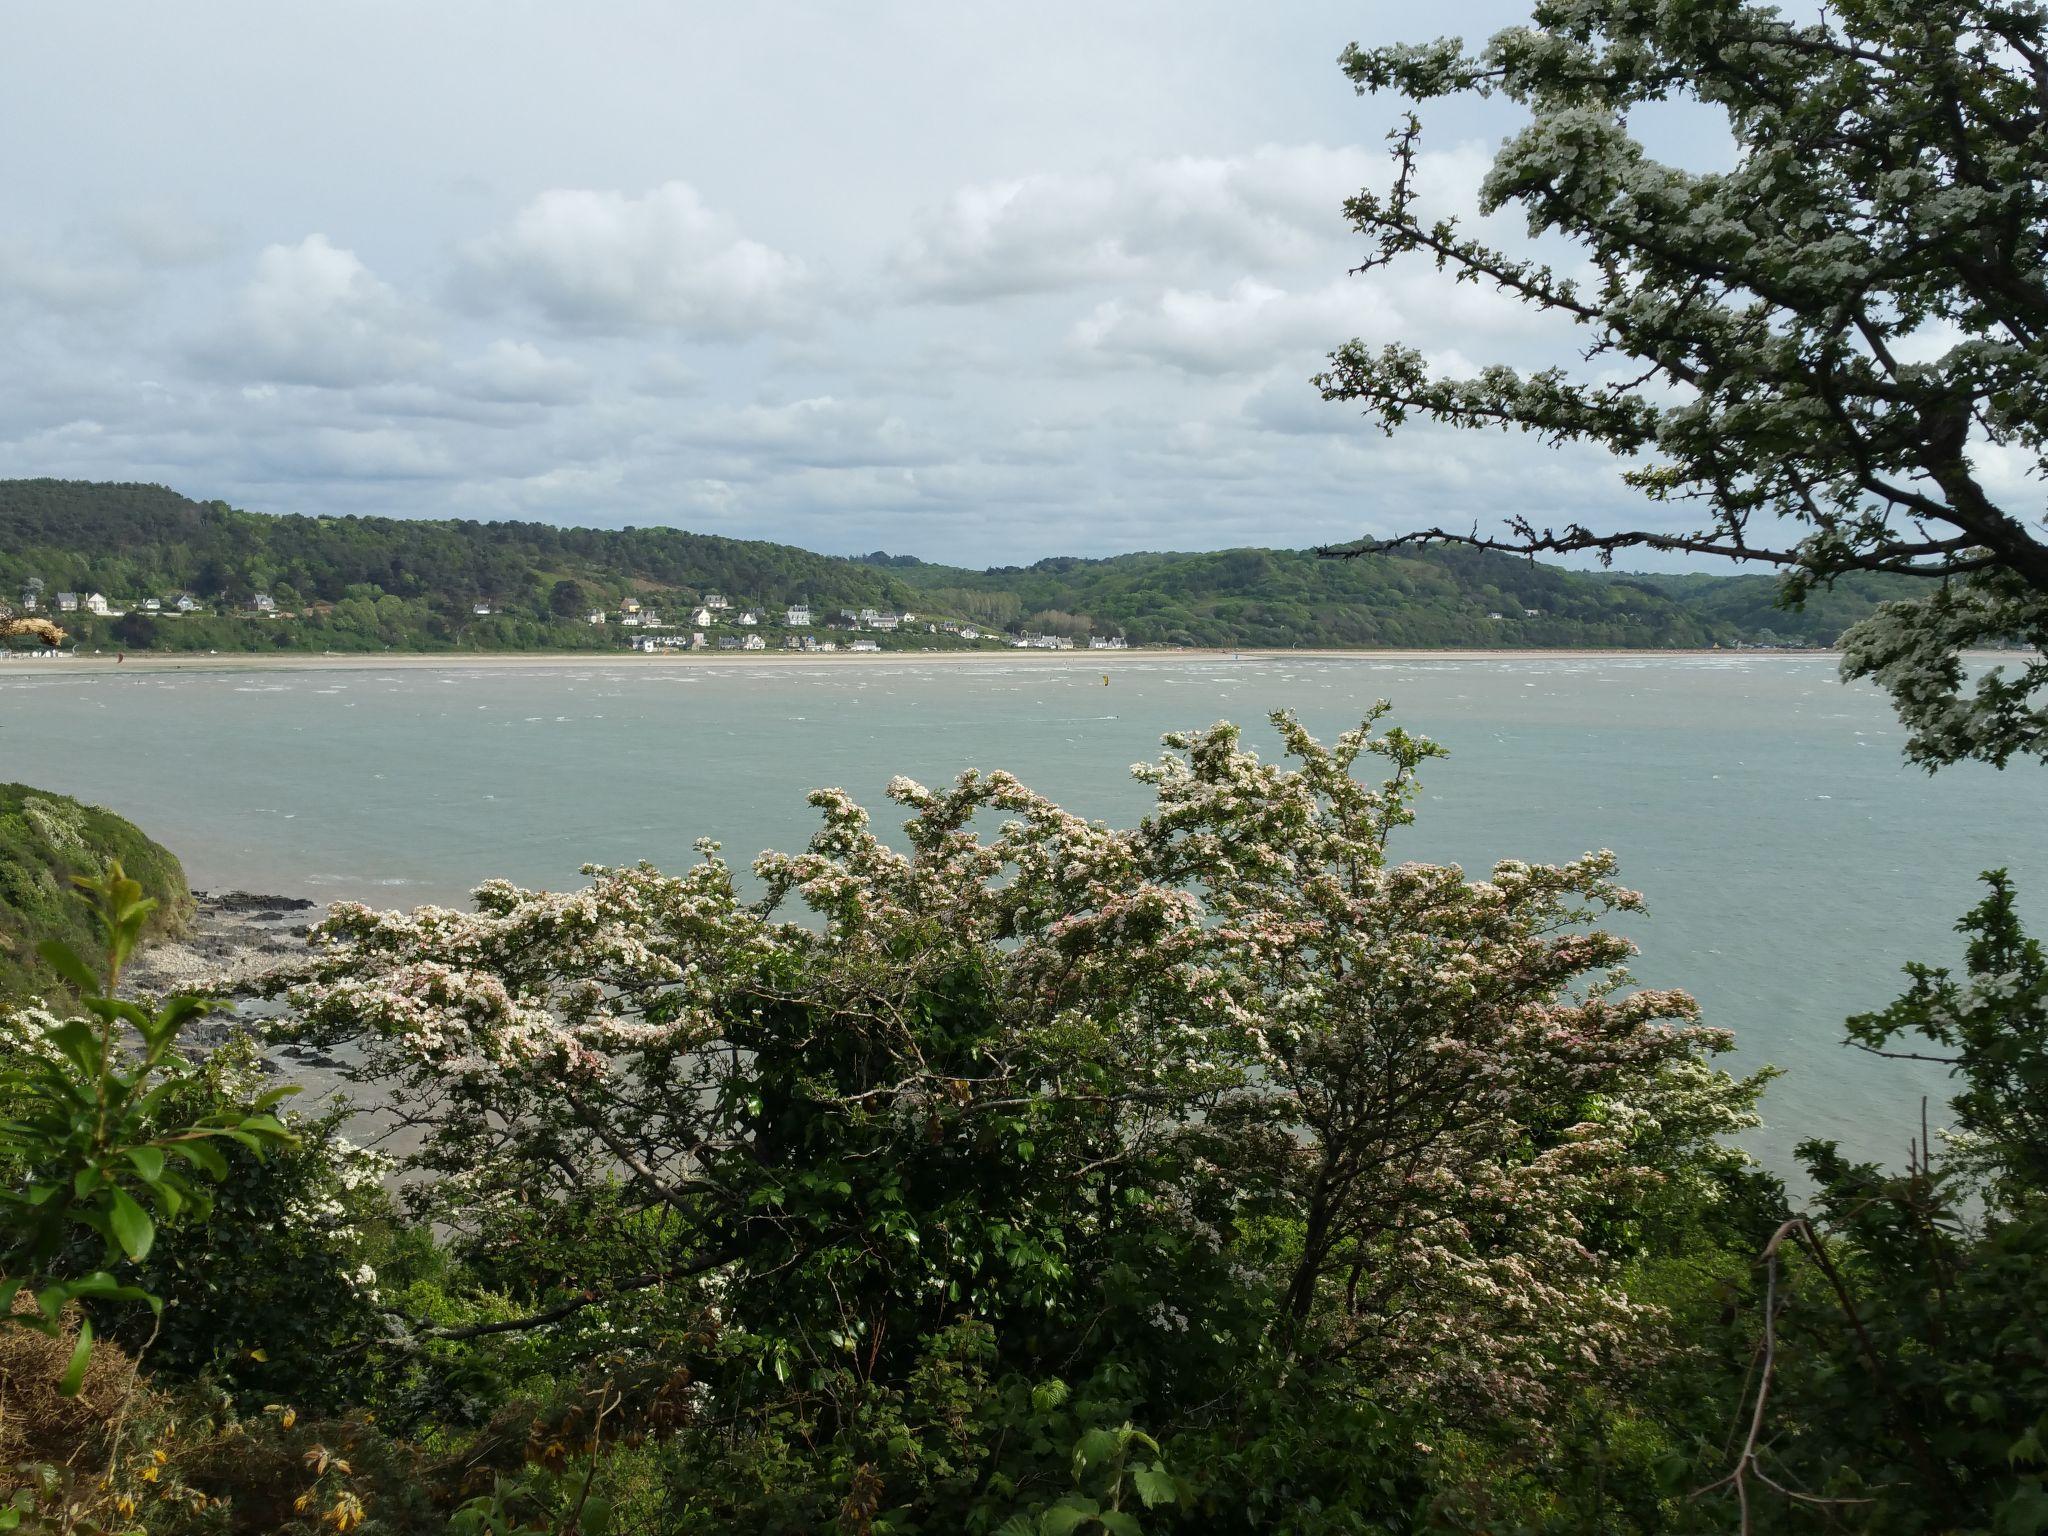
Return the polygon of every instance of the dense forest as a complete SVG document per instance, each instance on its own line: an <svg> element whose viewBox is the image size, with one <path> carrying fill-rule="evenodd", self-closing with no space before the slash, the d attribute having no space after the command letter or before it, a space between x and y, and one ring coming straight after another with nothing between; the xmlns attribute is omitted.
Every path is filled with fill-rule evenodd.
<svg viewBox="0 0 2048 1536"><path fill-rule="evenodd" d="M1677 647L1771 643L1825 645L1892 591L1886 578L1858 577L1790 612L1777 607L1775 578L1591 574L1482 552L1443 549L1328 561L1309 551L1246 549L1194 554L1152 553L974 571L883 554L840 560L785 545L694 534L670 528L586 529L541 524L259 514L189 499L161 486L32 480L0 482L0 601L35 590L46 608L58 592L101 593L126 616L66 615L79 645L191 650L610 649L623 643L619 630L586 619L627 599L683 605L715 591L770 610L807 600L822 619L845 606L904 610L1016 632L1116 636L1150 646ZM199 602L188 615L145 615L140 603L184 594ZM959 642L908 631L884 637L890 647ZM277 612L251 611L257 593L273 597Z"/></svg>

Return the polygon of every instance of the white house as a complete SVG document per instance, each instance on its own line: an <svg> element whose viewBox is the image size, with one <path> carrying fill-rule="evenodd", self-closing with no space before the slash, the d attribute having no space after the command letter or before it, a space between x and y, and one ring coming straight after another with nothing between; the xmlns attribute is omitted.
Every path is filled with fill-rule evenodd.
<svg viewBox="0 0 2048 1536"><path fill-rule="evenodd" d="M57 604L60 612L74 612L78 610L80 602L79 595L74 592L59 592L57 596Z"/></svg>
<svg viewBox="0 0 2048 1536"><path fill-rule="evenodd" d="M1523 613L1525 617L1532 618L1542 617L1540 610L1529 608L1524 608Z"/></svg>
<svg viewBox="0 0 2048 1536"><path fill-rule="evenodd" d="M693 625L702 626L711 626L717 622L717 616L708 605L699 605L693 612L690 621Z"/></svg>
<svg viewBox="0 0 2048 1536"><path fill-rule="evenodd" d="M473 604L472 612L475 617L491 616L494 611L491 603L480 601Z"/></svg>
<svg viewBox="0 0 2048 1536"><path fill-rule="evenodd" d="M853 640L847 649L856 652L879 652L881 648L878 641L863 638Z"/></svg>
<svg viewBox="0 0 2048 1536"><path fill-rule="evenodd" d="M982 633L977 627L970 625L962 625L958 632L963 639L970 640L977 640L982 637Z"/></svg>
<svg viewBox="0 0 2048 1536"><path fill-rule="evenodd" d="M786 609L785 622L788 627L809 627L813 621L811 611L807 604L790 604Z"/></svg>
<svg viewBox="0 0 2048 1536"><path fill-rule="evenodd" d="M143 612L150 613L156 613L161 611L163 606L160 599L152 597L143 600L141 606Z"/></svg>
<svg viewBox="0 0 2048 1536"><path fill-rule="evenodd" d="M702 650L707 648L707 637L701 629L691 633L689 648L693 650Z"/></svg>
<svg viewBox="0 0 2048 1536"><path fill-rule="evenodd" d="M603 626L607 621L607 615L602 609L588 613L585 621L592 626Z"/></svg>
<svg viewBox="0 0 2048 1536"><path fill-rule="evenodd" d="M766 640L761 636L756 634L744 637L741 648L747 651L763 651L766 647Z"/></svg>
<svg viewBox="0 0 2048 1536"><path fill-rule="evenodd" d="M626 611L622 610L619 622L622 626L636 628L643 627L643 618L635 605L635 611Z"/></svg>
<svg viewBox="0 0 2048 1536"><path fill-rule="evenodd" d="M96 615L107 616L111 610L108 601L103 594L95 592L89 595L85 600L85 608Z"/></svg>
<svg viewBox="0 0 2048 1536"><path fill-rule="evenodd" d="M705 607L715 611L723 611L730 606L729 599L718 593L712 592L706 594L703 600Z"/></svg>
<svg viewBox="0 0 2048 1536"><path fill-rule="evenodd" d="M179 614L188 614L195 611L199 608L198 602L189 594L180 594L172 601L171 605Z"/></svg>
<svg viewBox="0 0 2048 1536"><path fill-rule="evenodd" d="M749 609L738 614L736 622L740 625L746 627L757 627L761 620L762 615L756 610Z"/></svg>
<svg viewBox="0 0 2048 1536"><path fill-rule="evenodd" d="M21 602L24 612L32 613L36 611L39 601L39 594L33 589L25 589L22 594Z"/></svg>
<svg viewBox="0 0 2048 1536"><path fill-rule="evenodd" d="M1127 643L1122 636L1089 636L1088 646L1090 650L1121 650L1127 648Z"/></svg>
<svg viewBox="0 0 2048 1536"><path fill-rule="evenodd" d="M274 613L276 609L276 604L272 596L267 593L257 593L250 599L249 606L252 611L265 614Z"/></svg>

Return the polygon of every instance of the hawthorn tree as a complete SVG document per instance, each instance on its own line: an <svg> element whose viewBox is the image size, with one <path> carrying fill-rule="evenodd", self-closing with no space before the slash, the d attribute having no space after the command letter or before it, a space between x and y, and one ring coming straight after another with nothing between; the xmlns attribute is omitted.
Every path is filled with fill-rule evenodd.
<svg viewBox="0 0 2048 1536"><path fill-rule="evenodd" d="M524 1313L453 1327L394 1316L398 1349L631 1316L634 1297L659 1297L654 1328L696 1316L724 1354L690 1367L725 1406L764 1411L798 1387L830 1398L829 1418L850 1424L864 1395L916 1372L922 1346L966 1315L994 1330L1005 1366L1036 1373L1125 1344L1150 1373L1157 1406L1215 1401L1245 1349L1304 1374L1373 1381L1380 1400L1474 1422L1540 1412L1654 1338L1655 1312L1628 1297L1609 1211L1732 1159L1718 1139L1752 1121L1755 1090L1709 1064L1729 1043L1680 992L1630 988L1620 967L1633 948L1597 920L1640 905L1603 851L1558 867L1504 862L1486 877L1387 857L1434 745L1375 721L1325 744L1276 715L1290 762L1263 762L1228 724L1170 737L1164 758L1134 770L1157 793L1153 813L1128 830L1077 817L1002 773L972 773L938 791L897 779L908 851L891 849L841 790L813 794L824 824L805 852L756 860L765 898L747 902L712 847L690 872L597 868L587 889L559 894L485 885L473 913L334 907L294 995L298 1033L349 1050L412 1126L410 1198L527 1302Z"/></svg>
<svg viewBox="0 0 2048 1536"><path fill-rule="evenodd" d="M1316 381L1326 399L1354 402L1389 432L1417 415L1459 427L1521 429L1556 445L1588 441L1639 462L1625 477L1653 500L1702 502L1702 519L1689 532L1542 526L1517 515L1500 537L1437 527L1328 552L1347 555L1435 541L1529 554L1659 550L1763 562L1781 569L1788 603L1849 572L1890 572L1926 580L1926 596L1888 603L1844 637L1844 672L1885 686L1911 731L1907 754L1929 768L1969 758L2048 757L2048 665L2037 658L1966 687L1962 651L1987 644L2048 647L2048 555L2038 494L2022 487L2044 468L2048 368L2048 14L2036 5L1985 0L1840 0L1808 22L1738 0L1672 8L1601 0L1543 0L1529 24L1503 31L1475 54L1458 40L1345 51L1342 65L1361 93L1395 92L1416 103L1463 94L1504 97L1527 109L1529 121L1500 147L1480 192L1483 211L1522 208L1532 233L1575 243L1582 273L1517 258L1417 212L1420 120L1411 112L1393 134L1392 189L1351 198L1346 214L1372 244L1359 272L1415 256L1585 327L1584 367L1442 376L1410 345L1345 344ZM1736 149L1730 170L1698 173L1656 160L1631 130L1632 112L1680 98L1718 110Z"/></svg>

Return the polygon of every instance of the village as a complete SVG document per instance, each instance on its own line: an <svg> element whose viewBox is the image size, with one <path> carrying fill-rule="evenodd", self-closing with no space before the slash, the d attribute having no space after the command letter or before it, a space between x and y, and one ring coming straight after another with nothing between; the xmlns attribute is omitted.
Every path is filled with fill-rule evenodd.
<svg viewBox="0 0 2048 1536"><path fill-rule="evenodd" d="M693 599L681 596L666 610L628 595L611 607L588 609L581 622L613 633L622 649L643 653L722 651L726 652L879 653L886 650L966 647L1056 651L1128 649L1128 641L1120 635L1073 636L865 606L824 612L805 600L770 606L709 591ZM186 591L129 600L110 599L104 592L48 591L45 583L32 577L21 589L17 611L32 619L45 613L118 621L138 615L147 620L171 620L200 615L288 621L301 616L267 592L256 592L241 601L205 601ZM491 599L475 599L463 605L472 620L487 620L509 610Z"/></svg>

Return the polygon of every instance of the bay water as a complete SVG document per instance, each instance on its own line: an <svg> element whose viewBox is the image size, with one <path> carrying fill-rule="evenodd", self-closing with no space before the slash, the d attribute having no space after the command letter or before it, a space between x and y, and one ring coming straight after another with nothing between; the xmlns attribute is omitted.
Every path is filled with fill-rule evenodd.
<svg viewBox="0 0 2048 1536"><path fill-rule="evenodd" d="M0 775L114 808L181 855L194 886L398 905L453 902L491 875L549 889L573 885L584 862L688 864L694 838L712 836L741 867L761 848L798 848L814 826L805 791L844 786L892 827L882 787L899 772L934 785L969 767L1004 768L1076 811L1126 824L1148 804L1128 765L1156 755L1161 732L1235 719L1263 751L1276 746L1266 713L1286 706L1327 739L1384 696L1401 724L1445 742L1452 756L1425 766L1420 818L1397 841L1396 856L1486 866L1504 856L1549 861L1608 846L1651 909L1626 929L1643 947L1637 979L1691 990L1712 1022L1737 1032L1739 1064L1783 1067L1752 1148L1782 1170L1800 1138L1834 1137L1855 1153L1895 1161L1918 1130L1923 1093L1939 1126L1947 1087L1939 1067L1877 1060L1842 1046L1842 1018L1896 996L1904 961L1960 962L1953 921L1978 898L1980 869L2010 867L2035 926L2048 928L2048 839L2041 769L1965 766L1930 777L1902 761L1900 729L1880 693L1838 682L1832 658L1809 656L1175 658L1139 654L949 661L713 663L617 661L175 670L0 669Z"/></svg>

